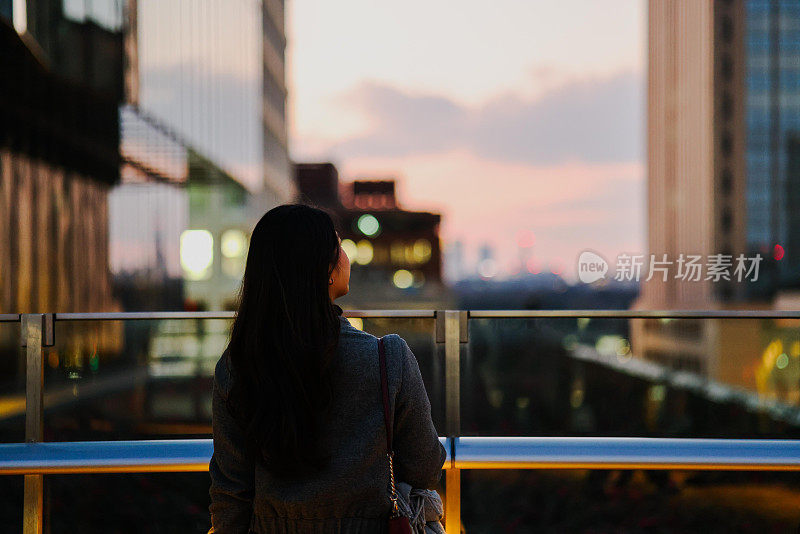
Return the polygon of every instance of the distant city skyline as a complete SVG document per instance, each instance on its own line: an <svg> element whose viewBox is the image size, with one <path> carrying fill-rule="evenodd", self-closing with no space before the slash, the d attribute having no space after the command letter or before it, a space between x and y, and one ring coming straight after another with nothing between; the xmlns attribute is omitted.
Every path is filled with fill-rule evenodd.
<svg viewBox="0 0 800 534"><path fill-rule="evenodd" d="M459 273L476 272L480 246L490 244L497 262L497 278L509 277L519 266L518 233L533 232L535 243L525 255L544 272L554 269L574 280L574 264L581 251L590 248L612 259L619 253L645 253L644 126L645 3L635 0L598 3L582 0L555 3L463 2L456 11L447 6L413 1L400 5L351 0L334 4L315 0L297 0L288 4L287 48L290 154L297 161L335 161L344 180L373 176L397 176L399 201L414 209L433 209L443 213L442 236L446 246L461 241Z"/></svg>

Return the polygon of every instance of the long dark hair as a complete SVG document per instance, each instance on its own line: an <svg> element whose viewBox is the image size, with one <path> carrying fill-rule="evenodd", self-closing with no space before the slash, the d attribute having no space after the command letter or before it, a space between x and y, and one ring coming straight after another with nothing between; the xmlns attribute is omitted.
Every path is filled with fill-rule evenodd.
<svg viewBox="0 0 800 534"><path fill-rule="evenodd" d="M329 296L329 279L339 260L340 247L333 221L325 211L305 205L287 204L271 209L259 220L252 233L239 299L238 312L232 327L228 350L232 361L234 378L228 408L243 429L248 450L272 473L281 477L308 474L324 467L330 459L318 447L318 434L332 400L330 369L339 339L340 318Z"/></svg>

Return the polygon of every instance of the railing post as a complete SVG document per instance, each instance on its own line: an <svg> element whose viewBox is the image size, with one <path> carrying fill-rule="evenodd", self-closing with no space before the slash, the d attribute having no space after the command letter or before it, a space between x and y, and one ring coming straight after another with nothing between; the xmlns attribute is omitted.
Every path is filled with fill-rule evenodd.
<svg viewBox="0 0 800 534"><path fill-rule="evenodd" d="M43 437L43 362L42 347L54 344L54 314L23 314L21 318L22 346L26 348L26 421L25 439L27 443L41 442ZM23 534L41 534L43 529L43 475L24 475L24 501Z"/></svg>
<svg viewBox="0 0 800 534"><path fill-rule="evenodd" d="M449 439L451 466L445 472L446 487L445 502L445 529L448 533L461 534L461 525L460 500L461 496L460 485L460 470L455 468L456 439L460 434L460 343L468 341L467 328L468 315L466 311L450 310L443 311L436 311L436 341L445 344L445 398L446 432Z"/></svg>

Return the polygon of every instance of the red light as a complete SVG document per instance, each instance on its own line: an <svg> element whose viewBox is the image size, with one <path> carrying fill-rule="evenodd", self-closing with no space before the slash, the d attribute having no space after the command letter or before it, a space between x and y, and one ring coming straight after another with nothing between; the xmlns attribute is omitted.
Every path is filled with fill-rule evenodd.
<svg viewBox="0 0 800 534"><path fill-rule="evenodd" d="M781 245L777 244L774 247L773 256L776 261L780 261L784 256L785 251L784 250L784 249Z"/></svg>

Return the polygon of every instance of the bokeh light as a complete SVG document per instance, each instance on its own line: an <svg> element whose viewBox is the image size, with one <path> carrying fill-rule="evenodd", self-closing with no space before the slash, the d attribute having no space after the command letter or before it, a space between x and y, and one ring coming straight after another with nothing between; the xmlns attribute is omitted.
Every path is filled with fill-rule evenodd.
<svg viewBox="0 0 800 534"><path fill-rule="evenodd" d="M367 265L372 261L374 252L373 247L370 241L366 240L362 240L358 242L356 250L356 262L361 265Z"/></svg>
<svg viewBox="0 0 800 534"><path fill-rule="evenodd" d="M404 269L400 269L395 272L393 278L393 282L395 286L401 289L406 289L412 286L413 282L413 276L411 272Z"/></svg>
<svg viewBox="0 0 800 534"><path fill-rule="evenodd" d="M357 253L357 246L354 241L349 239L345 239L341 241L341 246L351 263L356 261Z"/></svg>
<svg viewBox="0 0 800 534"><path fill-rule="evenodd" d="M376 217L370 214L364 214L359 217L357 224L358 229L366 236L375 236L379 232L380 228L380 224Z"/></svg>
<svg viewBox="0 0 800 534"><path fill-rule="evenodd" d="M237 258L242 257L245 253L247 245L247 236L241 229L229 229L222 233L221 238L221 251L223 255L228 258Z"/></svg>
<svg viewBox="0 0 800 534"><path fill-rule="evenodd" d="M180 241L180 257L181 265L188 280L203 280L209 278L211 274L211 266L213 262L213 236L206 230L186 230L181 234Z"/></svg>
<svg viewBox="0 0 800 534"><path fill-rule="evenodd" d="M478 272L481 277L485 279L492 278L497 275L498 269L496 261L490 258L488 258L481 261L478 266Z"/></svg>

